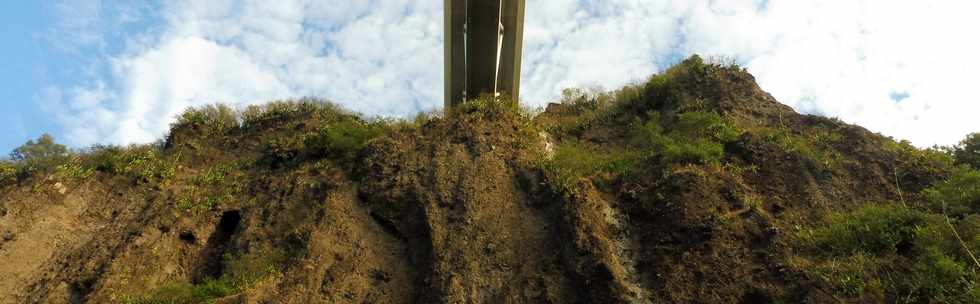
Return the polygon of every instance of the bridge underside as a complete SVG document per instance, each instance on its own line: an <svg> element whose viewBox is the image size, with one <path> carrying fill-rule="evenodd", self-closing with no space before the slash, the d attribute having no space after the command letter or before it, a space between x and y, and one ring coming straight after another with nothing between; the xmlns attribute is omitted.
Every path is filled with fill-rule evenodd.
<svg viewBox="0 0 980 304"><path fill-rule="evenodd" d="M454 106L470 98L474 98L484 94L505 95L515 98L519 97L524 11L524 0L445 0L445 104L447 108Z"/></svg>

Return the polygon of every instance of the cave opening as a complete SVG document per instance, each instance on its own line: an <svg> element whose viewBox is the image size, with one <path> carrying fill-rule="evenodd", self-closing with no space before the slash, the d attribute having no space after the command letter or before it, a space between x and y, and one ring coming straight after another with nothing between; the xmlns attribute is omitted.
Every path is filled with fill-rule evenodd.
<svg viewBox="0 0 980 304"><path fill-rule="evenodd" d="M218 278L224 273L224 264L223 257L229 250L231 246L231 242L235 234L239 230L241 222L241 213L237 210L232 210L223 213L214 231L209 237L205 246L200 255L198 272L194 277L194 282L199 283L203 281L207 278Z"/></svg>

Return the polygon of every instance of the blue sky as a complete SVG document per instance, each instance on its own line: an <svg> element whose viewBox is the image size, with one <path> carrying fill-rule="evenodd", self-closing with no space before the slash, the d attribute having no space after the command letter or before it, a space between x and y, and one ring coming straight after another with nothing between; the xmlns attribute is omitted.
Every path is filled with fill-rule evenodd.
<svg viewBox="0 0 980 304"><path fill-rule="evenodd" d="M58 126L54 120L46 119L46 115L33 100L33 96L39 89L39 83L48 82L51 78L44 67L45 64L56 65L64 65L66 60L59 54L55 54L41 41L34 34L54 19L50 11L38 2L24 2L31 5L23 5L13 1L0 2L0 20L4 20L4 26L0 26L0 40L5 41L0 58L0 81L3 85L0 91L0 120L5 121L0 126L0 150L9 151L37 132L54 132Z"/></svg>
<svg viewBox="0 0 980 304"><path fill-rule="evenodd" d="M63 140L66 134L63 122L57 116L66 113L54 105L47 103L45 93L53 88L69 90L94 78L109 77L111 72L105 62L111 55L122 52L129 37L143 33L149 33L152 27L164 25L159 17L148 13L155 6L147 5L140 7L129 5L124 9L111 1L94 1L87 3L80 1L0 1L0 19L4 23L0 30L0 41L6 41L0 52L0 108L0 148L0 153L5 153L31 139L47 132ZM139 13L147 13L137 20L123 20ZM74 147L83 147L96 142L75 144Z"/></svg>
<svg viewBox="0 0 980 304"><path fill-rule="evenodd" d="M401 116L439 109L442 103L442 1L382 0L337 2L317 0L205 0L133 1L113 0L51 0L0 2L0 37L5 44L0 50L0 151L7 151L46 132L75 148L97 144L143 143L161 139L175 115L187 107L221 102L240 107L276 99L312 96L329 99L353 110L372 115ZM756 77L763 89L800 112L830 116L923 146L954 143L970 132L980 131L980 102L972 91L980 44L975 37L980 20L972 15L980 6L976 1L855 0L850 1L804 0L528 0L521 102L538 107L555 100L567 87L597 87L610 89L641 80L694 53L735 58Z"/></svg>

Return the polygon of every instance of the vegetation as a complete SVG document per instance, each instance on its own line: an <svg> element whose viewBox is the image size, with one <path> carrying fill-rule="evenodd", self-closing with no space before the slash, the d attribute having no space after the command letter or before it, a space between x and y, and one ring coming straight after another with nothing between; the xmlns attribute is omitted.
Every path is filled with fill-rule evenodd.
<svg viewBox="0 0 980 304"><path fill-rule="evenodd" d="M208 105L196 108L190 108L177 117L176 121L171 128L192 127L203 127L207 135L223 134L225 131L239 126L238 112L234 109L226 105L220 104Z"/></svg>
<svg viewBox="0 0 980 304"><path fill-rule="evenodd" d="M273 275L280 273L285 262L285 255L279 251L272 251L268 253L250 253L238 256L226 255L225 260L225 271L219 278L208 278L197 284L193 284L186 282L174 282L148 292L141 296L124 297L121 302L125 304L184 304L213 303L214 300L243 292L257 283Z"/></svg>
<svg viewBox="0 0 980 304"><path fill-rule="evenodd" d="M830 287L830 293L846 300L909 303L980 303L980 264L974 254L980 251L980 172L976 168L980 153L980 136L974 134L949 153L941 149L918 149L906 141L882 140L881 150L894 158L895 182L903 175L946 177L911 197L917 201L901 204L868 204L849 210L829 211L823 220L810 226L801 226L795 236L800 254L790 256L796 267L816 281ZM739 140L743 132L750 133L785 152L799 155L829 169L839 170L847 159L841 149L846 143L841 122L829 119L808 125L775 125L737 124L718 113L717 96L711 96L714 87L727 85L722 77L709 77L725 69L736 69L735 65L706 64L696 57L653 77L645 84L629 87L637 90L621 97L595 90L565 90L561 110L570 115L545 118L544 127L559 140L552 156L540 162L539 166L554 189L567 195L581 190L578 184L583 178L597 182L613 177L626 177L644 169L639 166L722 165L733 175L756 170L755 164L735 165L727 160L726 147ZM626 136L619 136L614 126L632 125ZM751 208L762 210L761 198L747 199Z"/></svg>
<svg viewBox="0 0 980 304"><path fill-rule="evenodd" d="M17 177L17 169L14 164L7 161L0 161L0 186L7 184L11 182L16 181Z"/></svg>
<svg viewBox="0 0 980 304"><path fill-rule="evenodd" d="M882 141L882 148L893 156L896 161L896 168L894 174L899 175L918 171L933 175L943 175L947 171L954 167L955 163L953 155L945 148L938 147L923 149L916 148L908 140L901 140L899 141L889 138Z"/></svg>
<svg viewBox="0 0 980 304"><path fill-rule="evenodd" d="M204 170L202 174L193 176L183 190L177 201L177 205L182 209L197 212L202 212L209 211L221 205L234 199L234 197L242 191L241 184L236 181L240 174L236 166L227 164L210 167Z"/></svg>
<svg viewBox="0 0 980 304"><path fill-rule="evenodd" d="M591 149L580 143L569 143L557 147L552 156L541 161L538 166L543 172L556 192L568 195L576 193L578 189L577 185L580 180L600 174L610 174L616 176L627 175L636 165L640 158L637 152L628 150L620 151L615 151L611 153Z"/></svg>
<svg viewBox="0 0 980 304"><path fill-rule="evenodd" d="M97 146L81 151L70 151L46 134L12 152L12 161L0 161L0 187L40 173L60 182L89 180L151 192L154 199L184 210L199 223L216 212L239 208L256 208L262 219L247 218L247 239L259 243L278 238L278 233L314 226L292 219L309 217L320 228L336 193L323 190L335 180L350 183L358 201L373 204L364 192L430 182L432 172L415 164L369 163L364 156L383 158L412 151L416 138L455 136L454 144L484 135L466 133L468 125L494 120L519 123L533 139L544 129L554 147L534 163L553 194L574 196L593 189L582 184L593 183L604 199L616 199L593 221L582 214L586 226L562 226L554 229L577 229L576 253L597 255L588 246L615 239L599 230L614 230L640 242L630 258L644 269L690 271L676 276L662 271L665 288L684 288L707 282L741 281L736 272L751 273L755 290L738 294L745 303L774 289L772 303L814 286L824 293L845 302L944 303L980 303L980 156L980 132L949 149L918 149L907 142L863 135L838 121L803 118L785 125L769 113L740 113L720 101L738 92L737 65L723 58L710 64L696 56L644 82L606 93L598 89L566 90L556 111L537 117L510 98L476 98L448 111L445 116L422 114L413 121L364 118L321 100L282 101L240 109L218 104L192 108L179 115L165 143L128 146ZM177 281L126 299L123 303L207 303L243 293L286 268L283 252L225 255L222 274L196 282ZM390 217L380 212L401 208L382 206L367 213L382 229L403 239L402 218L416 220L409 214ZM787 153L834 170L830 174L814 174L809 166L790 166L794 172L778 172ZM421 185L378 200L395 205L428 199ZM373 190L356 169L375 171L398 178ZM768 279L765 275L768 261L780 265L786 261L792 269ZM578 206L539 209L548 216L567 217ZM702 270L743 267L729 276ZM908 195L893 196L891 174L899 192L914 184ZM392 154L382 154L370 145L392 144ZM288 246L306 246L304 237L296 236ZM865 200L885 201L896 197L902 202L860 203ZM457 203L455 193L437 199ZM767 249L765 261L757 257L759 247ZM868 197L855 193L870 185ZM193 234L187 244L201 245ZM516 158L522 167L526 165L523 154ZM860 146L847 150L856 137ZM580 225L564 220L556 225Z"/></svg>
<svg viewBox="0 0 980 304"><path fill-rule="evenodd" d="M67 159L69 152L67 148L63 145L56 143L52 135L44 134L36 140L30 140L23 145L12 151L9 158L14 161L17 167L18 173L21 177L24 177L38 171L44 171L52 169L62 163Z"/></svg>
<svg viewBox="0 0 980 304"><path fill-rule="evenodd" d="M345 162L353 160L358 152L365 148L370 141L382 135L384 131L384 127L383 123L377 122L367 122L359 120L343 120L338 122L322 127L314 133L306 135L304 139L305 148L311 150L311 153L323 157L327 157L341 162Z"/></svg>
<svg viewBox="0 0 980 304"><path fill-rule="evenodd" d="M62 164L56 167L56 172L63 176L73 180L82 180L90 176L95 172L94 168L84 165L80 157L76 155L73 155L66 161Z"/></svg>
<svg viewBox="0 0 980 304"><path fill-rule="evenodd" d="M677 164L696 163L702 164L711 163L719 163L725 154L725 145L738 139L740 132L716 113L695 111L678 114L676 121L668 132L662 127L663 121L660 114L655 112L650 113L648 122L637 128L635 135L640 146L644 148L648 154L661 156L665 163Z"/></svg>
<svg viewBox="0 0 980 304"><path fill-rule="evenodd" d="M370 141L382 135L385 131L385 123L378 121L372 122L354 118L347 118L324 123L320 128L291 136L270 139L263 145L263 154L267 163L274 166L285 165L293 165L312 160L330 159L341 165L348 165Z"/></svg>
<svg viewBox="0 0 980 304"><path fill-rule="evenodd" d="M964 165L980 170L980 133L972 133L957 146L953 148L953 153L957 164Z"/></svg>
<svg viewBox="0 0 980 304"><path fill-rule="evenodd" d="M765 141L775 145L785 152L797 154L824 166L830 168L834 168L839 167L842 156L835 146L841 142L841 134L832 130L822 130L812 131L805 135L792 132L784 128L764 128L758 132Z"/></svg>
<svg viewBox="0 0 980 304"><path fill-rule="evenodd" d="M980 171L964 166L955 168L948 179L923 191L927 208L934 212L945 212L950 216L956 218L961 218L973 214L980 214Z"/></svg>
<svg viewBox="0 0 980 304"><path fill-rule="evenodd" d="M641 164L660 164L668 166L692 164L720 164L725 156L725 146L739 139L742 132L730 121L717 112L715 107L698 96L689 96L683 92L683 83L693 81L697 74L709 72L713 67L695 57L685 62L649 79L646 83L627 86L614 92L603 92L598 89L571 89L563 91L562 104L573 119L555 118L544 122L545 129L560 140L553 156L539 163L539 167L556 190L563 193L572 193L579 179L603 175L605 179L627 176ZM599 132L619 133L623 124L632 126L621 136L610 136L616 148L602 149L591 148L590 138L585 134L591 130L613 129Z"/></svg>
<svg viewBox="0 0 980 304"><path fill-rule="evenodd" d="M980 266L974 253L980 252L980 214L977 204L980 200L980 172L963 167L959 169L946 181L924 191L926 203L923 208L902 206L897 204L869 204L853 211L831 213L822 226L802 230L798 235L804 249L808 250L812 263L805 267L812 276L834 287L844 297L869 297L885 299L889 302L913 303L926 302L959 303L978 303L980 299Z"/></svg>
<svg viewBox="0 0 980 304"><path fill-rule="evenodd" d="M44 134L35 141L31 140L17 148L10 154L11 159L18 162L25 162L42 164L54 159L66 156L68 152L67 148L63 145L55 143L53 136L48 134Z"/></svg>

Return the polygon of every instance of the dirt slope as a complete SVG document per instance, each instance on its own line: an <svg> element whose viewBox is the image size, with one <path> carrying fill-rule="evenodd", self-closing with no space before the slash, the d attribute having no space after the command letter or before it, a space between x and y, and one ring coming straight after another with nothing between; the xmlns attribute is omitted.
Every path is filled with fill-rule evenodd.
<svg viewBox="0 0 980 304"><path fill-rule="evenodd" d="M11 237L0 244L0 303L153 303L168 300L234 303L837 303L832 294L793 265L792 232L832 210L846 210L862 202L899 200L899 186L911 197L944 175L935 165L888 148L891 140L836 120L797 114L758 88L752 76L737 68L703 64L698 58L668 72L669 85L657 82L603 96L581 95L580 100L553 105L534 119L508 105L479 100L443 117L428 117L413 123L370 123L326 105L277 103L224 121L212 110L186 114L163 145L124 158L119 168L94 163L96 152L80 161L84 175L61 169L6 184L0 193L0 233L9 231ZM665 130L682 130L686 112L719 115L738 135L722 141L695 141L706 149L721 144L722 155L691 160L665 152L671 146L636 143L637 127L660 122ZM566 164L581 158L586 165L580 169ZM156 161L165 168L139 167ZM195 113L212 115L197 120Z"/></svg>

